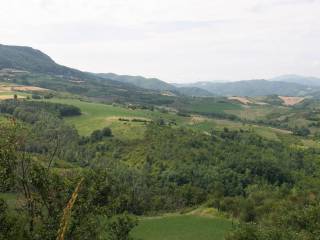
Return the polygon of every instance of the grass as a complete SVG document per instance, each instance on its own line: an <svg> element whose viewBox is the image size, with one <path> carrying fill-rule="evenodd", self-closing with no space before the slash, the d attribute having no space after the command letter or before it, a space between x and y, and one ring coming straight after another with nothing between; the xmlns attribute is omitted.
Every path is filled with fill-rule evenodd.
<svg viewBox="0 0 320 240"><path fill-rule="evenodd" d="M183 109L194 112L209 113L222 113L233 110L241 110L242 108L243 107L239 104L221 100L219 101L215 99L209 98L202 98L204 99L199 99L196 101L192 101L188 104L184 106L183 105Z"/></svg>
<svg viewBox="0 0 320 240"><path fill-rule="evenodd" d="M26 97L31 95L26 93L21 92L17 92L14 91L10 92L0 92L0 101L2 100L9 99L13 99L15 94L16 96L17 94L18 99L21 98L26 98Z"/></svg>
<svg viewBox="0 0 320 240"><path fill-rule="evenodd" d="M168 216L156 218L144 218L140 221L138 226L133 230L132 235L136 240L150 240L148 239L157 240L223 240L227 232L231 230L232 226L231 221L221 218L208 217L191 215L179 215L177 216Z"/></svg>
<svg viewBox="0 0 320 240"><path fill-rule="evenodd" d="M120 118L141 118L149 120L153 120L158 118L162 118L168 121L175 121L179 123L185 121L183 117L177 116L176 114L166 113L162 113L158 111L141 110L139 109L134 110L122 107L91 102L86 102L75 99L51 99L47 101L58 103L67 104L76 106L80 108L82 113L82 116L71 117L65 118L66 122L74 125L78 130L81 135L89 135L92 131L106 127L111 127L114 135L119 137L132 138L138 138L142 137L145 129L145 124L140 122L125 122L117 120Z"/></svg>
<svg viewBox="0 0 320 240"><path fill-rule="evenodd" d="M7 122L7 119L3 116L0 115L0 123L4 123Z"/></svg>
<svg viewBox="0 0 320 240"><path fill-rule="evenodd" d="M118 106L109 105L98 103L81 101L77 99L50 99L49 101L58 103L74 105L81 109L82 115L80 116L64 118L69 123L76 127L81 135L89 135L92 131L106 127L110 127L112 130L115 136L128 139L142 138L146 127L145 123L128 121L130 122L119 121L119 118L141 118L151 120L162 118L168 121L175 121L180 126L185 126L200 131L209 132L213 129L218 129L220 130L226 127L232 130L237 130L241 129L248 130L253 130L263 137L274 140L279 140L277 134L279 132L288 134L290 133L281 131L283 130L262 126L243 124L242 123L228 120L213 119L202 117L182 117L172 113L164 113L157 111L142 110L138 109L134 110ZM193 119L197 119L194 122Z"/></svg>
<svg viewBox="0 0 320 240"><path fill-rule="evenodd" d="M241 129L246 130L250 130L267 139L278 141L284 141L293 145L299 145L307 147L317 147L320 145L311 140L303 141L303 142L288 131L270 127L251 124L244 124L240 122L228 120L207 118L199 116L187 117L178 116L174 113L163 113L156 110L154 111L138 109L134 110L123 107L92 102L87 102L76 99L66 99L54 98L46 101L73 105L79 107L82 112L82 116L70 117L65 118L65 121L75 126L81 135L89 135L92 131L106 127L110 127L115 136L124 139L139 139L143 138L146 127L146 124L141 122L123 121L119 121L119 118L126 118L130 119L137 118L152 120L162 118L168 121L175 121L177 125L187 127L199 131L205 132L209 133L212 129L221 130L226 127L232 130L237 130ZM264 107L258 106L254 111L259 112L260 117ZM269 110L264 113L270 113Z"/></svg>
<svg viewBox="0 0 320 240"><path fill-rule="evenodd" d="M206 119L205 121L193 124L191 128L202 131L209 132L213 129L219 130L223 130L225 127L231 130L237 130L241 129L246 130L250 130L265 138L272 140L280 141L278 134L283 134L288 135L292 134L288 131L279 129L265 126L261 126L249 124L242 124L244 123L229 120L213 119Z"/></svg>

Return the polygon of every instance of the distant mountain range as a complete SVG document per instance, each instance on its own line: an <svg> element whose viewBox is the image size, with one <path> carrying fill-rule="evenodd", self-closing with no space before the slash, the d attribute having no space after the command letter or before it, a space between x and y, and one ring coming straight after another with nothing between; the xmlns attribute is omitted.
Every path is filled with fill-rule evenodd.
<svg viewBox="0 0 320 240"><path fill-rule="evenodd" d="M81 92L91 96L97 95L96 98L102 98L109 97L112 99L131 99L132 97L144 99L150 99L150 95L168 95L163 92L169 92L173 95L183 95L199 97L222 96L252 96L273 95L304 96L308 95L315 96L320 96L320 79L313 77L307 77L295 75L286 75L266 80L249 80L229 82L199 82L188 84L170 84L159 79L155 78L146 78L141 76L119 75L112 73L98 73L98 74L81 71L58 64L47 55L40 51L29 47L0 45L0 69L16 69L30 72L32 74L42 74L47 76L45 82L42 78L33 79L29 76L28 81L43 87L53 88L54 90L63 89L76 93Z"/></svg>
<svg viewBox="0 0 320 240"><path fill-rule="evenodd" d="M320 86L320 78L313 77L309 77L297 75L284 75L270 79L272 81L279 81L284 82L295 83L310 86Z"/></svg>
<svg viewBox="0 0 320 240"><path fill-rule="evenodd" d="M165 91L169 91L173 93L181 94L189 96L196 96L201 97L208 96L212 96L214 95L210 92L204 89L190 86L191 87L178 87L156 78L146 78L141 76L119 75L112 73L99 73L98 76L106 79L110 79L124 83L129 83L141 88L152 90Z"/></svg>
<svg viewBox="0 0 320 240"><path fill-rule="evenodd" d="M205 89L210 92L216 95L225 96L253 96L274 95L272 94L280 95L299 96L303 96L308 95L320 90L318 86L313 85L313 88L310 84L304 83L304 78L302 77L295 82L293 81L291 82L289 78L286 78L287 81L269 80L249 80L229 82L198 82L190 84L175 84L175 86L182 87L195 87Z"/></svg>

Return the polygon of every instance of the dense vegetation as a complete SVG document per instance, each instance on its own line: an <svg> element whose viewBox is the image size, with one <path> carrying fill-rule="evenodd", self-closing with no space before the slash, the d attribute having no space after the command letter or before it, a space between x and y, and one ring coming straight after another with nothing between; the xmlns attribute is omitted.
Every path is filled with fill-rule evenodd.
<svg viewBox="0 0 320 240"><path fill-rule="evenodd" d="M13 193L21 202L16 209L10 209L5 201L1 201L2 234L4 238L27 239L52 239L57 234L64 209L77 184L81 183L81 187L76 194L78 198L73 208L68 225L67 239L82 239L89 232L91 240L105 235L110 239L124 239L121 235L124 231L128 234L135 225L135 221L123 214L147 215L180 210L205 204L244 222L227 238L232 239L311 239L317 239L319 226L319 191L318 187L320 170L318 160L319 152L315 149L300 149L262 138L249 131L214 130L208 135L186 129L167 126L160 121L148 124L143 140L121 140L113 137L109 128L93 132L89 137L80 137L72 126L66 125L57 113L62 109L69 109L68 106L50 103L23 101L18 103L9 101L1 104L7 106L18 105L22 110L32 108L36 117L45 111L47 117L39 117L34 122L20 117L23 122L1 126L1 193ZM6 111L13 116L15 111ZM18 213L22 213L23 218L18 218ZM102 217L105 221L99 221Z"/></svg>
<svg viewBox="0 0 320 240"><path fill-rule="evenodd" d="M4 82L13 99L0 102L0 239L97 239L124 240L141 238L167 239L169 232L171 239L206 239L214 238L232 240L318 240L320 235L320 145L320 104L316 99L306 99L293 106L286 106L277 95L248 99L248 104L230 100L225 97L187 97L179 94L176 88L155 79L147 83L145 78L109 74L100 76L68 68L57 64L45 54L31 48L0 46L0 80ZM247 95L263 94L267 91L274 93L303 95L308 92L305 86L293 83L258 81L227 83L224 94ZM13 83L46 88L50 90L20 92L13 88ZM208 218L205 213L195 214L200 208L213 212ZM204 94L202 90L187 88L184 92ZM219 90L222 85L217 83L211 90ZM195 228L203 229L204 233L197 235ZM167 234L157 231L165 228ZM15 68L21 71L1 68Z"/></svg>

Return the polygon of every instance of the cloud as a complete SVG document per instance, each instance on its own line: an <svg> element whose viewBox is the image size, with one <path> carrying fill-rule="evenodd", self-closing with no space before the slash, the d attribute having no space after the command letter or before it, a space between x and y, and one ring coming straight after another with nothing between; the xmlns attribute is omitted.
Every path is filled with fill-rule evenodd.
<svg viewBox="0 0 320 240"><path fill-rule="evenodd" d="M90 0L31 0L27 1L13 0L0 0L0 34L2 43L32 46L44 50L60 63L90 71L103 72L109 71L130 74L137 74L162 78L171 81L193 81L198 80L263 78L290 72L300 74L320 76L320 69L314 67L313 62L318 60L320 36L319 16L320 0L183 0Z"/></svg>

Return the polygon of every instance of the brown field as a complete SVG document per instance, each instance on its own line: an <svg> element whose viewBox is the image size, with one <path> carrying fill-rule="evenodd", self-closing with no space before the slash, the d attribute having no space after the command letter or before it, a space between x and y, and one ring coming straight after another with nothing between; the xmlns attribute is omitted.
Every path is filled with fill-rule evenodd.
<svg viewBox="0 0 320 240"><path fill-rule="evenodd" d="M173 93L169 92L162 92L161 95L166 96L177 96Z"/></svg>
<svg viewBox="0 0 320 240"><path fill-rule="evenodd" d="M0 100L2 100L13 99L14 97L14 95L0 95ZM26 98L24 96L17 96L18 99Z"/></svg>
<svg viewBox="0 0 320 240"><path fill-rule="evenodd" d="M32 86L16 85L0 85L0 92L4 92L21 91L48 91L48 89L37 87Z"/></svg>
<svg viewBox="0 0 320 240"><path fill-rule="evenodd" d="M291 97L283 96L279 96L279 97L283 102L284 105L288 106L292 106L297 104L303 101L306 98L300 97Z"/></svg>
<svg viewBox="0 0 320 240"><path fill-rule="evenodd" d="M192 114L191 120L190 118L189 124L195 124L204 122L208 120L209 119L201 116L193 115Z"/></svg>
<svg viewBox="0 0 320 240"><path fill-rule="evenodd" d="M241 103L246 105L249 104L253 103L252 101L244 97L237 97L233 96L235 97L230 97L227 99L237 101Z"/></svg>
<svg viewBox="0 0 320 240"><path fill-rule="evenodd" d="M12 89L12 91L48 91L48 89L38 87L30 86L13 86Z"/></svg>

